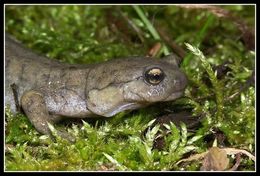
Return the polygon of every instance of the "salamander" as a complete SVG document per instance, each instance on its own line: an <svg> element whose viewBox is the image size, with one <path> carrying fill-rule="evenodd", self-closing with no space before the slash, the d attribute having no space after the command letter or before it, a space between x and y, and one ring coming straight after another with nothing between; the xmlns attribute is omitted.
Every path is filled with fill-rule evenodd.
<svg viewBox="0 0 260 176"><path fill-rule="evenodd" d="M82 118L99 116L110 117L122 111L138 109L152 104L158 102L172 101L182 96L188 80L179 67L179 60L177 56L172 54L160 59L141 56L135 56L123 58L112 59L103 63L91 64L73 64L63 63L37 54L24 46L10 35L6 34L5 39L5 105L10 105L10 109L15 114L21 108L38 132L45 134L50 134L48 123L52 124L56 123L64 118Z"/></svg>

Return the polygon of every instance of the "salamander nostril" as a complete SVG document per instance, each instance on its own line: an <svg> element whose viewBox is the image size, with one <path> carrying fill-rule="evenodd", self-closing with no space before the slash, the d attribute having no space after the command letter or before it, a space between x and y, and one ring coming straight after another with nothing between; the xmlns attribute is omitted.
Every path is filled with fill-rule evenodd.
<svg viewBox="0 0 260 176"><path fill-rule="evenodd" d="M174 78L173 84L176 90L182 90L186 88L188 81L187 83L187 79L185 75L183 74L179 74L177 78L175 80Z"/></svg>
<svg viewBox="0 0 260 176"><path fill-rule="evenodd" d="M188 83L188 81L187 77L183 74L181 78L181 84L183 87L184 89L187 85Z"/></svg>

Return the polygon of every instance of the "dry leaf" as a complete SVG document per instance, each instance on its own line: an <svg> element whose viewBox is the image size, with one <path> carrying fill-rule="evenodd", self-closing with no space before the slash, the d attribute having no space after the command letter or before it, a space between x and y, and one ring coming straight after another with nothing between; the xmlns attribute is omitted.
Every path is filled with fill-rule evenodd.
<svg viewBox="0 0 260 176"><path fill-rule="evenodd" d="M222 171L226 169L227 169L229 162L229 158L228 160L227 154L225 150L221 150L221 149L217 147L213 147L211 148L210 148L208 153L206 155L203 161L203 164L200 170L205 171Z"/></svg>

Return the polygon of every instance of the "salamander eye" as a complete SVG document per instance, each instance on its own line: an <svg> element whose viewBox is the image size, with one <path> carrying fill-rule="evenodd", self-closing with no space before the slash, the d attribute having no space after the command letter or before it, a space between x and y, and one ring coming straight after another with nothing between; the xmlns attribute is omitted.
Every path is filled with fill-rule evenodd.
<svg viewBox="0 0 260 176"><path fill-rule="evenodd" d="M147 83L148 81L148 83L153 85L157 85L163 80L165 76L163 71L159 68L155 68L157 67L149 69L146 72L145 70L144 76Z"/></svg>

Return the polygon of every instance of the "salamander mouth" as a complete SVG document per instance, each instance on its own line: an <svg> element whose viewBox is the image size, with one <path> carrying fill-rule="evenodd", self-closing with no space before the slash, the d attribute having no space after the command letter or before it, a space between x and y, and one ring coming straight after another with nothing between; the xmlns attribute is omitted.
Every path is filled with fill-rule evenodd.
<svg viewBox="0 0 260 176"><path fill-rule="evenodd" d="M181 91L175 92L173 93L165 99L162 101L172 101L176 99L181 97L183 94L184 93L182 89Z"/></svg>
<svg viewBox="0 0 260 176"><path fill-rule="evenodd" d="M131 103L126 103L109 111L109 112L104 113L103 116L108 117L114 116L115 115L120 112L122 112L128 110L133 110L138 109L142 107L145 107L146 105L147 104L143 104L130 102Z"/></svg>
<svg viewBox="0 0 260 176"><path fill-rule="evenodd" d="M153 102L149 102L143 101L145 99L142 99L142 101L134 102L127 102L108 111L103 114L102 115L102 116L109 117L116 115L117 113L129 110L133 110L145 107L152 103ZM182 96L183 94L183 90L180 90L180 91L172 93L172 94L165 99L161 101L172 101ZM155 103L154 101L153 103Z"/></svg>

